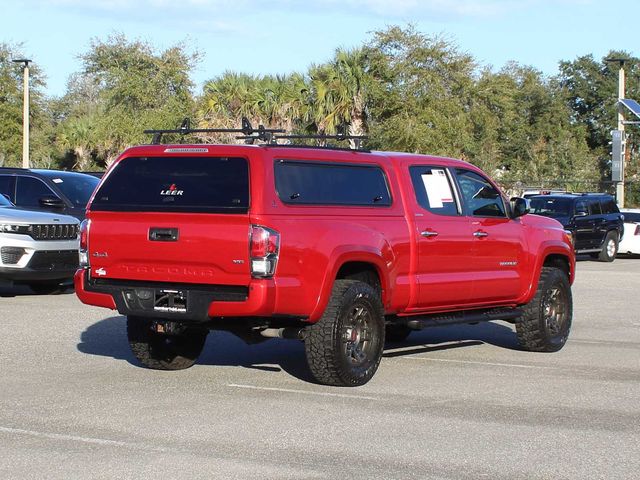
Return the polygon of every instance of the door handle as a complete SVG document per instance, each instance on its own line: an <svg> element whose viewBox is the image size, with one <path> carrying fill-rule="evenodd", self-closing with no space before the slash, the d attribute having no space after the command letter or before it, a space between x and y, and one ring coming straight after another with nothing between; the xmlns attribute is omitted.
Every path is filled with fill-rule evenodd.
<svg viewBox="0 0 640 480"><path fill-rule="evenodd" d="M479 230L473 233L473 235L474 237L479 238L483 238L488 236L489 234L486 232Z"/></svg>
<svg viewBox="0 0 640 480"><path fill-rule="evenodd" d="M425 230L420 233L421 236L428 238L430 238L438 236L438 232L430 230Z"/></svg>
<svg viewBox="0 0 640 480"><path fill-rule="evenodd" d="M148 237L150 241L173 242L177 241L179 236L178 228L162 228L152 227L149 231L149 235Z"/></svg>

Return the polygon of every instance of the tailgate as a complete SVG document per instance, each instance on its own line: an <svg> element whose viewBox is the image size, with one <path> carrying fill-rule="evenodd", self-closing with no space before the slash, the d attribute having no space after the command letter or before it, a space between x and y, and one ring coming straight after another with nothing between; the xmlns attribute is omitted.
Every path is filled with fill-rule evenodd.
<svg viewBox="0 0 640 480"><path fill-rule="evenodd" d="M165 215L154 213L95 212L91 216L88 245L91 277L96 278L185 283L231 285L248 285L250 280L249 261L249 219L247 215L185 214Z"/></svg>

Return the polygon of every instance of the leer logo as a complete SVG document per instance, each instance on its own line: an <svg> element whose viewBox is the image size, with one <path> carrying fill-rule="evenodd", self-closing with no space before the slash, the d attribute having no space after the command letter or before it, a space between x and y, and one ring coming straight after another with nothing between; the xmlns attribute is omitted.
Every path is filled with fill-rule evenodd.
<svg viewBox="0 0 640 480"><path fill-rule="evenodd" d="M168 189L160 191L160 195L167 196L182 196L184 192L183 190L179 190L176 186L175 184L171 184Z"/></svg>

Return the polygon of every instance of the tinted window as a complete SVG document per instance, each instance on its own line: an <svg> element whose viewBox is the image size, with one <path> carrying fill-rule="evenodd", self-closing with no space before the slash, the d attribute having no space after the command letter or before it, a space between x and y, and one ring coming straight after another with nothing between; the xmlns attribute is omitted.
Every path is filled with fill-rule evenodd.
<svg viewBox="0 0 640 480"><path fill-rule="evenodd" d="M582 213L589 214L588 206L587 205L586 201L582 200L576 202L575 211L576 214Z"/></svg>
<svg viewBox="0 0 640 480"><path fill-rule="evenodd" d="M13 189L14 184L13 179L14 177L6 175L2 175L0 178L0 194L6 195L10 200L13 200L15 191Z"/></svg>
<svg viewBox="0 0 640 480"><path fill-rule="evenodd" d="M614 213L619 213L619 210L613 198L605 198L601 200L602 209L603 213L607 214Z"/></svg>
<svg viewBox="0 0 640 480"><path fill-rule="evenodd" d="M209 157L131 157L121 160L99 188L91 206L92 210L155 211L240 213L248 211L249 201L249 185L248 162L243 158Z"/></svg>
<svg viewBox="0 0 640 480"><path fill-rule="evenodd" d="M475 216L488 217L502 217L506 216L504 204L500 193L488 180L476 173L462 169L456 169L457 178L460 188L463 201L468 212Z"/></svg>
<svg viewBox="0 0 640 480"><path fill-rule="evenodd" d="M602 214L602 210L601 208L599 199L590 199L589 202L590 207L592 216L593 215L597 215Z"/></svg>
<svg viewBox="0 0 640 480"><path fill-rule="evenodd" d="M40 199L44 197L58 197L42 180L32 177L27 177L19 176L16 180L16 199L15 203L17 206L32 207L40 207Z"/></svg>
<svg viewBox="0 0 640 480"><path fill-rule="evenodd" d="M415 166L410 168L410 172L417 202L424 208L435 214L444 215L458 215L458 211L454 196L453 189L444 167Z"/></svg>
<svg viewBox="0 0 640 480"><path fill-rule="evenodd" d="M98 178L92 176L61 172L43 172L62 192L74 206L85 207L92 193L99 182Z"/></svg>
<svg viewBox="0 0 640 480"><path fill-rule="evenodd" d="M572 212L571 211L572 203L570 199L543 197L538 196L531 199L530 204L531 207L530 212L535 214L553 217L571 216Z"/></svg>
<svg viewBox="0 0 640 480"><path fill-rule="evenodd" d="M378 206L388 206L392 204L385 176L380 167L372 166L316 163L280 160L275 163L275 174L276 188L280 198L284 203L293 204Z"/></svg>
<svg viewBox="0 0 640 480"><path fill-rule="evenodd" d="M624 216L624 221L627 222L640 222L640 213L630 212L621 212Z"/></svg>

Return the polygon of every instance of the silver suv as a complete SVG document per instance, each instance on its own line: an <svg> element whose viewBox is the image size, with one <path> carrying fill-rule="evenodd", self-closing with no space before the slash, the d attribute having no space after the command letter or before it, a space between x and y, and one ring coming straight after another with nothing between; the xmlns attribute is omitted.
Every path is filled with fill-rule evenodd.
<svg viewBox="0 0 640 480"><path fill-rule="evenodd" d="M79 221L71 216L25 210L15 207L5 196L0 194L0 284L12 286L14 283L27 284L37 293L47 293L57 290L61 283L71 280L78 266L79 231Z"/></svg>

